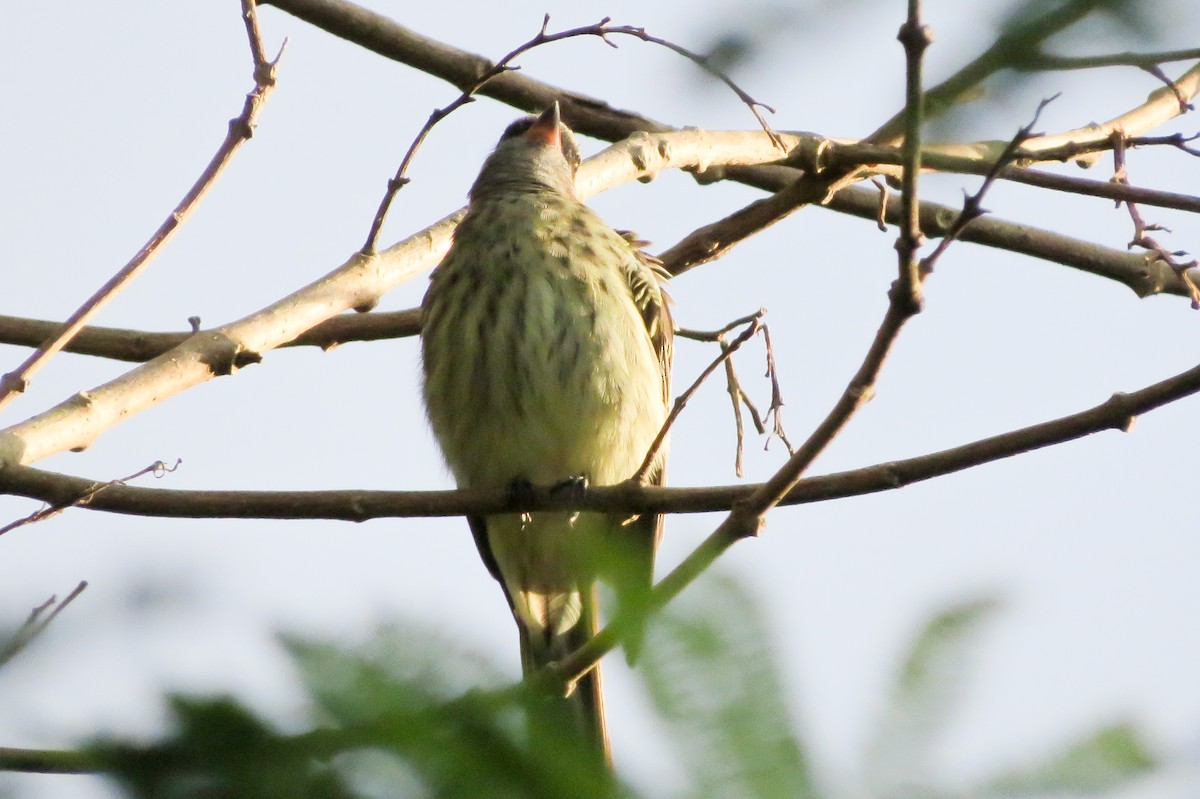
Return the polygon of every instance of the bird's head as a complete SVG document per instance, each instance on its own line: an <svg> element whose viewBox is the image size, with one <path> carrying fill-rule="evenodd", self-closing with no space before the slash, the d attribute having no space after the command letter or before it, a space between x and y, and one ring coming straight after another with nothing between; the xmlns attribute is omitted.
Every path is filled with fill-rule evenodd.
<svg viewBox="0 0 1200 799"><path fill-rule="evenodd" d="M495 149L486 161L470 193L472 199L490 192L506 190L531 190L548 189L574 196L574 177L580 163L580 152L573 133L560 120L559 106L557 102L539 116L528 116L513 122L505 131Z"/></svg>

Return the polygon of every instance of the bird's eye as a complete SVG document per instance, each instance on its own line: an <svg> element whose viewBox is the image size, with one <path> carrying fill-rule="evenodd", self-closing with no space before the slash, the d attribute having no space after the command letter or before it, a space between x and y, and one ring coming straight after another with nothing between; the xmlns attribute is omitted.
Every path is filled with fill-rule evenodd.
<svg viewBox="0 0 1200 799"><path fill-rule="evenodd" d="M516 138L530 129L536 120L536 117L531 116L527 116L512 122L505 130L500 139L500 141Z"/></svg>

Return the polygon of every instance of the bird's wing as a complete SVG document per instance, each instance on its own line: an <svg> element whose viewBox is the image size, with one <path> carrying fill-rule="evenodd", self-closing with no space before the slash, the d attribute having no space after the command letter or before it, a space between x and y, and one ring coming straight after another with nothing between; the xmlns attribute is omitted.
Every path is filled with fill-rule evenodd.
<svg viewBox="0 0 1200 799"><path fill-rule="evenodd" d="M663 405L667 409L671 403L670 384L673 355L674 324L669 308L671 301L663 283L670 277L662 261L641 249L649 244L630 231L618 231L629 245L633 256L626 260L624 274L634 302L640 313L660 364ZM625 522L624 529L631 534L634 561L624 582L628 581L623 590L618 586L624 606L638 614L644 614L653 580L655 555L662 536L664 517L660 514L644 514ZM640 654L644 637L644 624L633 629L625 641L626 659L632 664ZM665 484L666 449L665 444L648 477L650 484L661 486Z"/></svg>

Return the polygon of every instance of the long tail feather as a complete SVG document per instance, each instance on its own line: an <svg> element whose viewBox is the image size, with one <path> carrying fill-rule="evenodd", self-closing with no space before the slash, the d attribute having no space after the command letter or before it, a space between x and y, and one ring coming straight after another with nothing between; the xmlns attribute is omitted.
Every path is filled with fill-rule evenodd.
<svg viewBox="0 0 1200 799"><path fill-rule="evenodd" d="M550 663L561 661L588 641L598 630L598 618L594 586L583 595L581 620L564 633L544 635L542 631L530 630L519 621L523 673L527 676ZM577 681L571 695L553 700L562 703L561 709L566 712L554 714L556 718L566 717L582 740L588 741L601 756L606 764L611 765L611 752L605 715L600 668L598 664ZM532 735L554 735L553 730L538 730L535 723Z"/></svg>

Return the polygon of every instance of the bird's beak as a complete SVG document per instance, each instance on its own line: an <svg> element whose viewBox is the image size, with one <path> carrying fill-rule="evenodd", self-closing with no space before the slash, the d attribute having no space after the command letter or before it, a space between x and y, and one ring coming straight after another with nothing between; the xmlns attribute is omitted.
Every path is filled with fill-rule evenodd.
<svg viewBox="0 0 1200 799"><path fill-rule="evenodd" d="M532 126L525 132L525 136L548 145L557 149L561 147L560 132L559 134L560 116L559 106L557 101L536 119Z"/></svg>

